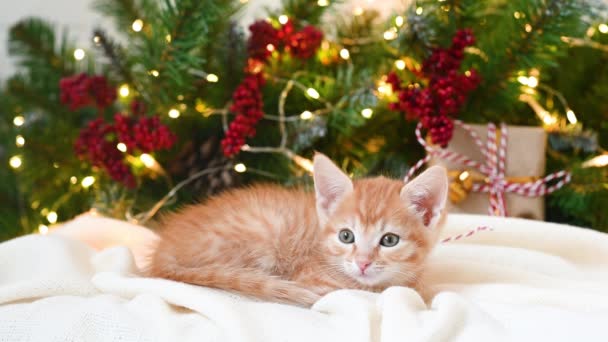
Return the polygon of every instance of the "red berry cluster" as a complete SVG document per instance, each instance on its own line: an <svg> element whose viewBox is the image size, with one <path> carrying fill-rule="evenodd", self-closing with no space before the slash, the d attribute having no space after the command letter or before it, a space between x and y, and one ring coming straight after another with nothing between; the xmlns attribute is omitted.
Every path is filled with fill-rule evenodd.
<svg viewBox="0 0 608 342"><path fill-rule="evenodd" d="M117 143L115 139L109 139L109 136L113 135L115 128L111 125L105 122L101 117L90 122L85 129L82 130L75 144L75 149L76 153L80 158L87 159L95 166L102 168L109 174L112 179L121 183L130 188L135 187L135 179L130 169L124 162L124 154L115 147Z"/></svg>
<svg viewBox="0 0 608 342"><path fill-rule="evenodd" d="M90 76L84 73L61 79L59 84L60 90L60 99L63 104L69 105L71 110L77 110L81 108L93 105L102 109L107 107L113 103L116 99L116 89L110 86L105 77L101 76Z"/></svg>
<svg viewBox="0 0 608 342"><path fill-rule="evenodd" d="M262 70L265 62L271 55L273 50L286 51L296 58L307 59L313 57L321 43L324 34L311 25L307 26L296 32L292 21L288 21L278 29L266 21L261 20L254 23L249 27L251 34L248 43L249 58L245 78L233 93L233 103L229 110L237 115L231 123L222 142L223 153L229 157L236 155L245 143L246 138L255 136L257 123L263 116L263 102L261 89L265 82Z"/></svg>
<svg viewBox="0 0 608 342"><path fill-rule="evenodd" d="M221 142L224 154L229 157L237 154L245 143L246 137L253 137L256 131L255 127L257 123L263 116L263 103L261 89L265 81L261 73L247 75L243 81L236 89L233 94L233 103L229 110L237 114L235 120L231 122L225 137Z"/></svg>
<svg viewBox="0 0 608 342"><path fill-rule="evenodd" d="M117 149L118 142L124 143L129 151L137 151L145 153L172 148L176 138L169 128L161 123L158 116L148 117L141 116L134 118L117 112L114 117L114 123L107 123L101 118L93 120L81 132L75 144L76 154L81 158L89 160L93 165L104 169L115 180L130 188L135 187L135 180L131 170L125 162L125 154Z"/></svg>
<svg viewBox="0 0 608 342"><path fill-rule="evenodd" d="M279 51L284 50L290 53L294 57L301 59L309 59L314 55L321 44L323 37L323 33L310 24L299 31L295 30L293 22L289 20L278 29L266 21L261 20L252 24L249 28L251 32L251 36L248 43L248 51L250 57L264 61L271 55L273 49ZM273 47L269 50L270 45Z"/></svg>
<svg viewBox="0 0 608 342"><path fill-rule="evenodd" d="M176 138L174 134L170 131L168 127L162 124L158 116L148 117L140 117L136 119L119 113L114 116L114 125L119 141L124 143L130 151L139 150L140 152L147 153L159 150L171 148L175 142Z"/></svg>
<svg viewBox="0 0 608 342"><path fill-rule="evenodd" d="M417 84L411 84L403 87L398 76L393 72L388 75L387 81L397 93L398 101L389 105L392 110L404 112L408 120L419 120L424 128L428 130L433 143L445 147L451 139L454 126L451 118L456 116L469 95L480 84L480 77L475 69L471 69L463 74L459 71L464 55L464 49L474 44L475 40L471 29L464 29L457 32L449 48L435 48L428 59L423 62L421 70L417 74L428 81L428 87L422 88Z"/></svg>

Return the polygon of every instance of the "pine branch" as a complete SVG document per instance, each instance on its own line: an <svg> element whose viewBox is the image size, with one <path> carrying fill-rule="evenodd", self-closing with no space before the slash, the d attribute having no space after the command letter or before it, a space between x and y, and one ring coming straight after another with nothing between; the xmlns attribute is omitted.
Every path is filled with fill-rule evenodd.
<svg viewBox="0 0 608 342"><path fill-rule="evenodd" d="M126 59L122 47L110 38L104 30L98 28L94 30L94 37L96 40L96 44L103 52L106 57L110 62L115 72L126 82L130 84L136 84L128 65L125 64Z"/></svg>

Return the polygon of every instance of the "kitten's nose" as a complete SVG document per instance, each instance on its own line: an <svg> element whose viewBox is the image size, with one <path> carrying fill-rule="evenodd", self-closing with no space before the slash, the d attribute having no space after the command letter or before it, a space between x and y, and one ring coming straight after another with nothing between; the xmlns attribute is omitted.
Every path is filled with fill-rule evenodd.
<svg viewBox="0 0 608 342"><path fill-rule="evenodd" d="M363 273L371 264L371 262L369 261L357 261L356 263L361 271Z"/></svg>

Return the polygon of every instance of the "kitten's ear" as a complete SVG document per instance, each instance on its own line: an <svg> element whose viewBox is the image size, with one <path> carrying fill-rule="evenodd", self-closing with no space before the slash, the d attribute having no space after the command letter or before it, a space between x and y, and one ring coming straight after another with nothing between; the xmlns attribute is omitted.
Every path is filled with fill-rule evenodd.
<svg viewBox="0 0 608 342"><path fill-rule="evenodd" d="M425 171L402 188L400 195L402 199L411 210L420 216L424 225L429 228L433 228L437 223L446 204L448 189L448 178L445 168L438 166L433 166Z"/></svg>
<svg viewBox="0 0 608 342"><path fill-rule="evenodd" d="M349 177L340 170L329 158L322 154L316 153L313 160L314 178L314 183L316 195L316 203L317 211L321 224L325 224L342 199L353 190L353 184Z"/></svg>

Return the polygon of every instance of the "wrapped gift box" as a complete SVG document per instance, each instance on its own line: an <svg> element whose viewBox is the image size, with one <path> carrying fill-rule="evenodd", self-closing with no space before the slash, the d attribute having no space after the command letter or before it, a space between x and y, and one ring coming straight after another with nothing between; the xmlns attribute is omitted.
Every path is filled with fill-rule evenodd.
<svg viewBox="0 0 608 342"><path fill-rule="evenodd" d="M545 173L545 156L547 137L545 130L540 127L514 126L507 126L508 131L505 170L507 179L519 182L531 181L543 177ZM434 158L429 163L443 165L448 169L451 177L449 207L451 212L482 214L488 214L489 202L489 193L477 193L461 188L470 186L473 181L484 182L485 176L468 168L456 163ZM505 197L508 216L544 220L544 197L528 197L506 192ZM456 125L453 138L446 149L462 154L474 160L482 163L486 162L484 156L467 131ZM486 125L469 125L486 146L488 137ZM462 174L465 170L466 184L462 184ZM500 132L499 125L496 132Z"/></svg>

